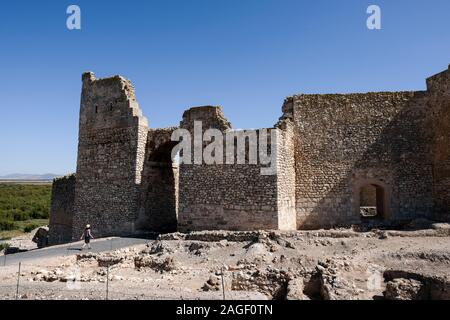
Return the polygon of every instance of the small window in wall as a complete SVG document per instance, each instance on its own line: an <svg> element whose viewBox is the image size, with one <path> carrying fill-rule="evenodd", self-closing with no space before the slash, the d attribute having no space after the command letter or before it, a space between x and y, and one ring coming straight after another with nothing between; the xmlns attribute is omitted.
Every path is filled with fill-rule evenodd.
<svg viewBox="0 0 450 320"><path fill-rule="evenodd" d="M383 187L373 184L369 184L364 186L360 189L360 213L363 218L384 218L385 216L384 208L385 208L384 200L385 196Z"/></svg>

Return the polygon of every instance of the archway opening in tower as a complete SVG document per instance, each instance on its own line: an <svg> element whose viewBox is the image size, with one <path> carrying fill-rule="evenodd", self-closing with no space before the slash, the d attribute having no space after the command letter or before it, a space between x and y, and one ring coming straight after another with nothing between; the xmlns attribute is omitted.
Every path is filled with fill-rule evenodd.
<svg viewBox="0 0 450 320"><path fill-rule="evenodd" d="M179 168L176 157L172 158L172 150L177 142L168 141L157 147L148 154L144 165L141 184L140 207L139 217L138 221L139 229L149 231L165 233L166 232L173 232L177 230L178 196L178 170Z"/></svg>

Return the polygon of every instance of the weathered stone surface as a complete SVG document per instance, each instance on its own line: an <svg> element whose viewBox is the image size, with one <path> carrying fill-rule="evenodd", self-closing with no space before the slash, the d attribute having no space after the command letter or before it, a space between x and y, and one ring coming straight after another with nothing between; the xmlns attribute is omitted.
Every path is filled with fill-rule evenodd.
<svg viewBox="0 0 450 320"><path fill-rule="evenodd" d="M432 273L434 272L422 273L419 269L419 271L389 269L384 271L384 277L387 284L386 290L384 293L385 297L389 299L409 299L414 300L427 299L436 300L450 300L450 279L446 276L438 276ZM427 257L423 256L421 257L429 260L430 261L449 261L444 257L436 259L436 255Z"/></svg>
<svg viewBox="0 0 450 320"><path fill-rule="evenodd" d="M430 126L433 138L431 147L432 153L433 175L434 213L434 218L439 220L450 219L450 133L450 65L448 70L444 71L427 79L427 87L429 95L428 107L431 111L430 113L432 126Z"/></svg>
<svg viewBox="0 0 450 320"><path fill-rule="evenodd" d="M148 129L144 166L142 172L142 176L140 188L139 209L136 225L138 229L160 232L172 232L177 230L178 202L178 166L171 157L172 148L177 144L171 140L171 134L177 128L173 127L172 128L156 129Z"/></svg>
<svg viewBox="0 0 450 320"><path fill-rule="evenodd" d="M212 275L210 277L201 288L205 291L219 291L221 287L221 280L218 276Z"/></svg>
<svg viewBox="0 0 450 320"><path fill-rule="evenodd" d="M277 269L270 266L264 269L258 269L251 265L243 267L241 270L233 272L232 277L232 282L231 286L232 290L236 290L257 291L274 298L280 299L286 296L286 290L288 283L293 276L284 270Z"/></svg>
<svg viewBox="0 0 450 320"><path fill-rule="evenodd" d="M96 258L99 267L109 267L113 265L115 265L123 261L124 260L123 257L122 257L115 255L108 254L104 254L102 255L98 255Z"/></svg>
<svg viewBox="0 0 450 320"><path fill-rule="evenodd" d="M446 70L427 79L427 91L344 94L301 94L286 98L282 107L282 116L273 128L277 138L267 141L270 151L276 150L274 175L261 175L262 163L250 164L246 151L244 164L182 164L178 168L171 154L175 142L170 138L177 127L150 129L139 107L130 81L119 76L97 80L92 73L84 73L80 111L77 175L55 180L50 223L50 243L60 243L79 238L86 224L91 224L94 236L130 234L142 231L164 232L206 230L285 230L326 228L355 225L372 226L400 225L419 218L442 221L450 219L450 71ZM227 135L246 136L249 131L233 130L220 107L205 106L186 109L179 127L193 133L195 121L202 121L202 131L212 128ZM256 136L260 137L264 129L257 129ZM369 186L372 192L362 192Z"/></svg>
<svg viewBox="0 0 450 320"><path fill-rule="evenodd" d="M38 248L42 248L48 245L49 243L49 228L47 227L40 227L36 232L34 236L33 237L32 241L36 243L38 247Z"/></svg>
<svg viewBox="0 0 450 320"><path fill-rule="evenodd" d="M52 245L70 242L72 238L72 233L74 209L75 187L76 179L75 174L70 175L54 179L52 187L52 195L50 212L49 231L49 244Z"/></svg>
<svg viewBox="0 0 450 320"><path fill-rule="evenodd" d="M292 126L286 124L284 128L268 128L276 133L276 141L272 141L270 130L267 134L267 139L268 150L276 154L273 165L275 175L263 175L260 171L268 165L250 163L249 156L249 147L245 151L245 164L238 164L238 155L235 151L233 164L229 164L224 153L222 160L223 164L207 164L203 161L197 164L184 164L180 165L178 230L183 232L197 230L249 230L272 229L295 230L294 185L294 153L292 147L293 135ZM185 112L179 127L188 130L193 136L195 120L201 122L203 132L208 129L216 129L224 133L223 146L227 146L227 141L231 135L235 139L232 144L236 150L240 140L251 139L261 149L260 140L262 129L250 132L239 130L233 130L230 123L225 118L220 107L205 106L190 109ZM195 154L191 159L195 160Z"/></svg>
<svg viewBox="0 0 450 320"><path fill-rule="evenodd" d="M139 269L146 268L150 268L161 273L171 271L176 269L176 264L173 257L165 255L165 256L138 255L135 259L135 267Z"/></svg>
<svg viewBox="0 0 450 320"><path fill-rule="evenodd" d="M386 285L385 298L389 300L420 300L424 299L422 291L423 284L419 280L398 278L388 282Z"/></svg>
<svg viewBox="0 0 450 320"><path fill-rule="evenodd" d="M309 300L309 298L303 293L304 287L303 283L303 279L299 278L295 278L291 280L290 280L287 287L287 292L286 299L289 300Z"/></svg>

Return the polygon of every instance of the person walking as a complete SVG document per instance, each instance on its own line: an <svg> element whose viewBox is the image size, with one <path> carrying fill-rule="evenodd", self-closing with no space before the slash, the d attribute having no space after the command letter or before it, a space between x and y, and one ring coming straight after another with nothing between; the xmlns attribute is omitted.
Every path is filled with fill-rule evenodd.
<svg viewBox="0 0 450 320"><path fill-rule="evenodd" d="M86 246L87 245L89 250L90 248L91 250L90 240L94 238L91 233L91 229L89 224L87 224L85 229L80 239L81 241L84 237L84 242L85 242L81 248L82 251Z"/></svg>

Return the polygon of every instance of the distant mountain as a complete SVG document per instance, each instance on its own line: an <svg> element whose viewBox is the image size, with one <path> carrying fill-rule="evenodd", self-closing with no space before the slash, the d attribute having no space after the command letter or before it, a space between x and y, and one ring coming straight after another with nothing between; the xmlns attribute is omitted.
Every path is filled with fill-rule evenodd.
<svg viewBox="0 0 450 320"><path fill-rule="evenodd" d="M60 176L62 175L50 174L52 173L49 173L45 174L10 174L2 176L0 176L0 180L32 180L30 181L39 180L52 180L56 177Z"/></svg>

